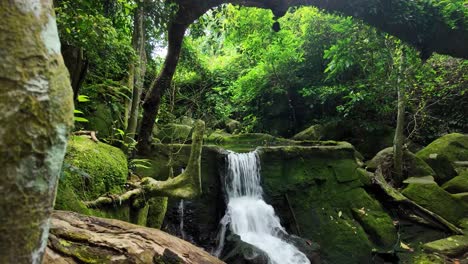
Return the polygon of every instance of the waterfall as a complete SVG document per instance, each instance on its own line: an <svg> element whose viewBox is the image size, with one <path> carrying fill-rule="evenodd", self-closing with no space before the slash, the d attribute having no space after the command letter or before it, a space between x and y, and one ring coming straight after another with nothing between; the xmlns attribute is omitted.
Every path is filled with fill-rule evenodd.
<svg viewBox="0 0 468 264"><path fill-rule="evenodd" d="M180 218L179 229L181 237L181 238L185 240L186 238L185 232L184 229L184 201L182 198L179 203L178 210L179 216Z"/></svg>
<svg viewBox="0 0 468 264"><path fill-rule="evenodd" d="M214 254L218 256L221 254L224 244L224 237L228 226L230 231L240 236L241 240L254 246L265 252L269 260L269 264L309 264L310 262L305 255L294 246L281 239L286 233L274 211L273 207L263 200L263 192L260 182L260 164L258 155L255 151L247 153L229 153L227 157L228 164L227 173L225 179L225 188L227 196L227 208L226 213L221 222L221 228L218 247Z"/></svg>

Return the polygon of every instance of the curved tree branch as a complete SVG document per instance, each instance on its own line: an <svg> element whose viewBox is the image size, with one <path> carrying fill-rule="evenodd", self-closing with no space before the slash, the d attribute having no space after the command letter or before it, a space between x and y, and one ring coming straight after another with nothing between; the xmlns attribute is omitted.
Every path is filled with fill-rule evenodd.
<svg viewBox="0 0 468 264"><path fill-rule="evenodd" d="M124 203L130 201L135 201L139 199L147 198L158 196L166 196L187 199L193 198L201 194L202 190L201 185L201 154L205 125L203 121L197 120L194 125L192 137L192 144L190 157L186 168L184 172L177 176L164 181L158 181L148 177L147 178L143 178L141 182L133 183L136 188L120 195L108 196L102 196L93 201L85 202L86 207L97 208L118 203Z"/></svg>

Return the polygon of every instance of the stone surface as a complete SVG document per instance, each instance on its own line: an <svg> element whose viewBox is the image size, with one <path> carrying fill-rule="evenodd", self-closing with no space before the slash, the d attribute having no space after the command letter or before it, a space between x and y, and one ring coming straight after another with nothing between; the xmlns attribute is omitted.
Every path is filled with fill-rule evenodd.
<svg viewBox="0 0 468 264"><path fill-rule="evenodd" d="M371 262L373 248L380 250L389 250L396 242L396 231L393 225L392 220L379 203L364 190L361 178L363 174L359 172L354 149L350 144L343 142L335 142L335 144L326 146L303 146L263 147L259 149L261 161L261 173L267 201L273 205L284 226L293 233L320 245L323 258L330 263L367 263Z"/></svg>
<svg viewBox="0 0 468 264"><path fill-rule="evenodd" d="M423 248L429 252L434 252L446 255L452 257L462 256L464 254L468 252L468 236L457 235L424 244Z"/></svg>
<svg viewBox="0 0 468 264"><path fill-rule="evenodd" d="M432 181L421 181L419 182L411 182L402 192L402 194L421 206L441 216L447 220L455 224L468 213L468 208L454 196L447 192Z"/></svg>
<svg viewBox="0 0 468 264"><path fill-rule="evenodd" d="M192 126L187 125L183 124L170 123L159 127L159 131L155 131L157 132L156 136L161 142L166 143L183 143L190 142L191 138Z"/></svg>
<svg viewBox="0 0 468 264"><path fill-rule="evenodd" d="M436 173L435 178L439 184L443 184L457 175L454 164L455 162L468 161L468 135L465 135L457 133L451 133L453 134L448 134L434 141L420 151L416 153L417 156L425 161L433 168Z"/></svg>
<svg viewBox="0 0 468 264"><path fill-rule="evenodd" d="M409 151L405 151L403 155L404 178L413 177L432 176L436 175L434 171L426 162ZM384 171L388 169L393 165L393 147L389 147L382 150L377 153L371 160L366 163L366 166L368 170L374 171L380 166Z"/></svg>
<svg viewBox="0 0 468 264"><path fill-rule="evenodd" d="M201 249L187 242L159 230L131 224L121 221L80 215L76 213L61 211L55 211L52 216L50 234L45 257L43 263L50 264L65 263L69 264L94 263L104 264L109 263L135 264L152 263L158 264L169 263L192 264L219 264L224 263Z"/></svg>
<svg viewBox="0 0 468 264"><path fill-rule="evenodd" d="M451 193L459 193L468 192L468 171L466 171L455 177L447 182L443 185L442 186L443 189Z"/></svg>

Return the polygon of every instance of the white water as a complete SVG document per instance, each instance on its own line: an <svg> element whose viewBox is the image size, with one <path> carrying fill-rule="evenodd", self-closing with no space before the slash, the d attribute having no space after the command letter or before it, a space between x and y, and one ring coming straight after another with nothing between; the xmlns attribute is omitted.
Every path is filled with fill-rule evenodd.
<svg viewBox="0 0 468 264"><path fill-rule="evenodd" d="M179 215L180 219L179 225L179 229L181 237L181 238L185 240L186 238L185 232L184 229L184 201L182 198L179 203L178 210Z"/></svg>
<svg viewBox="0 0 468 264"><path fill-rule="evenodd" d="M228 153L228 169L225 181L225 187L228 198L227 212L221 221L222 228L220 234L220 240L218 248L215 252L215 255L219 256L224 245L224 237L228 223L231 231L240 236L241 240L257 247L265 252L269 259L269 264L309 264L310 262L305 255L294 246L281 239L281 235L286 233L274 211L273 207L265 202L262 197L263 192L260 182L260 167L258 155L255 151L248 153Z"/></svg>

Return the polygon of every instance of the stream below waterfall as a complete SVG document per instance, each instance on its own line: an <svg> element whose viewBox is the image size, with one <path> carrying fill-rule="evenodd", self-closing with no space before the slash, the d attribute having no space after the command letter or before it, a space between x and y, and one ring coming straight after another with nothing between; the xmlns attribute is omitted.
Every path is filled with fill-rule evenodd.
<svg viewBox="0 0 468 264"><path fill-rule="evenodd" d="M281 225L278 217L275 213L273 207L263 200L263 190L260 184L261 179L260 174L260 161L257 153L254 151L247 153L229 153L227 157L228 166L224 184L227 197L227 206L226 213L221 222L220 240L215 255L219 256L223 250L226 231L228 227L231 232L240 236L241 240L256 247L266 253L269 264L309 264L310 262L306 256L294 246L282 239L287 234L285 230Z"/></svg>

